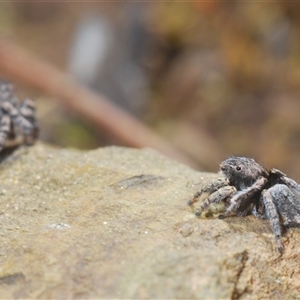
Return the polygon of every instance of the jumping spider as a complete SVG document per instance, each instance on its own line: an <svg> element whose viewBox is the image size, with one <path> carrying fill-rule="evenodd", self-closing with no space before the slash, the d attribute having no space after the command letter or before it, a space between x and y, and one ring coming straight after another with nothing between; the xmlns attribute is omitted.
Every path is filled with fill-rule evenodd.
<svg viewBox="0 0 300 300"><path fill-rule="evenodd" d="M0 80L0 152L5 146L5 144L8 139L12 139L21 134L24 136L24 143L28 145L33 144L37 137L38 132L38 128L36 120L35 111L35 105L33 101L29 99L26 99L20 103L15 95L14 90L14 85L4 80Z"/></svg>
<svg viewBox="0 0 300 300"><path fill-rule="evenodd" d="M225 212L218 217L221 219L234 215L244 216L251 214L259 218L269 219L270 224L275 237L278 249L280 253L284 250L281 240L282 233L281 230L281 224L285 227L300 227L300 185L280 171L273 168L269 171L266 170L253 159L244 157L233 156L223 161L220 165L220 171L225 177L221 177L213 180L193 196L195 197L187 204L193 205L203 193L209 193L208 198L196 210L196 216L200 216L203 211L212 203L217 203L224 200L227 208Z"/></svg>

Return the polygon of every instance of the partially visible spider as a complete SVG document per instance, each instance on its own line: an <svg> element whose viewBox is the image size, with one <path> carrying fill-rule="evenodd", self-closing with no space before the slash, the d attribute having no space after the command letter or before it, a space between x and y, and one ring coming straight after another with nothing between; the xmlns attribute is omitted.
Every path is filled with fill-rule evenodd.
<svg viewBox="0 0 300 300"><path fill-rule="evenodd" d="M29 99L26 99L20 103L15 95L14 90L14 85L6 80L0 80L0 152L5 146L5 144L8 139L12 139L19 135L23 135L25 144L29 145L33 144L37 137L38 132L38 128L36 120L35 111L35 105L33 101Z"/></svg>
<svg viewBox="0 0 300 300"><path fill-rule="evenodd" d="M284 249L281 239L282 233L281 226L288 227L300 227L300 185L280 171L273 168L269 171L265 169L252 158L233 156L223 161L220 165L220 172L226 177L221 177L213 180L194 195L194 198L187 203L192 206L203 193L209 193L208 197L196 210L195 214L199 217L206 208L212 203L217 203L224 200L226 207L226 211L218 217L221 219L234 215L243 216L251 214L260 218L269 219L270 224L276 240L278 251L281 253Z"/></svg>

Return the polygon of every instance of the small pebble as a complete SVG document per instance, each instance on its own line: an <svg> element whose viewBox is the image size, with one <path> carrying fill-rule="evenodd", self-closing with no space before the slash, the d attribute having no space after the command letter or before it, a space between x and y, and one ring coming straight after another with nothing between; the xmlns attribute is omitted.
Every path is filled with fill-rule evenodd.
<svg viewBox="0 0 300 300"><path fill-rule="evenodd" d="M179 230L179 231L182 235L182 236L186 237L193 233L194 229L193 226L188 223L184 223L186 224L183 224Z"/></svg>

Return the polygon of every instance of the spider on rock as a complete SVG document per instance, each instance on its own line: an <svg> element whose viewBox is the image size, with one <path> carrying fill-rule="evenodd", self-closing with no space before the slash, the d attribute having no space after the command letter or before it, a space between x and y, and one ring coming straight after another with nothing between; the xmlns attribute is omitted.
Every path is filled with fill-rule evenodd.
<svg viewBox="0 0 300 300"><path fill-rule="evenodd" d="M38 128L36 120L35 111L35 105L33 101L29 99L26 99L20 103L15 95L14 90L14 85L6 80L0 80L0 152L5 146L5 144L8 139L13 139L17 136L22 134L24 137L24 143L28 145L33 144L37 137L38 133Z"/></svg>
<svg viewBox="0 0 300 300"><path fill-rule="evenodd" d="M280 253L284 250L281 240L282 233L281 226L288 227L300 227L300 185L280 171L274 168L269 171L266 170L252 158L233 156L223 161L220 165L220 173L226 176L213 180L194 195L194 198L188 202L190 206L194 204L203 193L209 193L208 197L196 210L196 216L200 216L203 211L212 203L217 203L224 200L227 208L225 212L218 217L221 219L234 215L244 216L251 214L260 218L269 219L270 224L275 237L278 249Z"/></svg>

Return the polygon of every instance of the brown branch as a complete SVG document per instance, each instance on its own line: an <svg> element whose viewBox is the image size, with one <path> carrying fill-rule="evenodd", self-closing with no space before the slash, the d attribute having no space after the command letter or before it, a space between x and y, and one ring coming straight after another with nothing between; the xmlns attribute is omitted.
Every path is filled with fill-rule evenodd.
<svg viewBox="0 0 300 300"><path fill-rule="evenodd" d="M79 116L92 123L93 125L118 139L123 145L134 147L151 147L175 159L193 166L197 166L195 162L180 150L176 148L142 123L114 104L98 94L94 93L77 82L65 73L59 70L54 66L40 59L36 58L14 43L5 39L0 39L0 71L7 76L20 81L56 98L58 102L76 112Z"/></svg>

